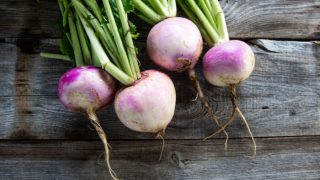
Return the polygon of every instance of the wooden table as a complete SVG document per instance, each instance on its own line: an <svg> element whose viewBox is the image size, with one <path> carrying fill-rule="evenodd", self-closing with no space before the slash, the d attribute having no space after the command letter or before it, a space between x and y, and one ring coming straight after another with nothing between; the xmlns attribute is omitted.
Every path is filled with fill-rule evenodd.
<svg viewBox="0 0 320 180"><path fill-rule="evenodd" d="M138 133L129 130L118 121L111 106L99 114L109 138L112 148L111 161L115 170L122 179L305 179L320 179L320 10L320 0L225 0L221 2L224 8L231 38L244 40L252 46L256 55L256 67L252 76L238 88L241 107L250 123L257 142L257 156L253 158L248 157L252 152L250 140L243 124L238 120L227 129L231 138L227 152L223 148L224 136L222 135L203 143L201 139L217 129L207 116L201 104L193 100L196 96L186 75L169 73L175 83L177 92L177 105L175 115L166 132L166 144L162 161L158 162L161 142L151 135ZM101 158L103 147L96 134L89 125L85 115L71 112L64 109L57 99L57 82L60 76L71 67L70 63L53 60L46 60L38 56L40 51L56 51L60 35L57 24L59 13L56 0L0 0L0 7L0 140L0 179L110 179L109 175L105 172L105 166ZM210 86L202 77L199 64L197 71L206 94L214 107L221 111L222 118L226 118L231 108L227 90ZM140 51L139 58L144 68L157 68L147 59L144 40L151 26L134 19L142 33L137 45Z"/></svg>

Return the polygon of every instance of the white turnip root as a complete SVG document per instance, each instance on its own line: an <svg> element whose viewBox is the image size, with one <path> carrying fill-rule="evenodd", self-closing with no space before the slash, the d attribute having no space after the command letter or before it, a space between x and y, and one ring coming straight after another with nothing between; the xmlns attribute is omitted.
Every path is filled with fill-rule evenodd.
<svg viewBox="0 0 320 180"><path fill-rule="evenodd" d="M112 169L109 160L109 149L106 134L101 126L96 114L96 112L107 105L113 101L116 90L115 82L111 76L103 70L96 68L92 66L81 66L72 69L67 72L59 79L58 88L59 98L62 104L68 109L74 111L87 113L89 119L91 123L95 128L100 138L104 145L105 151L105 159L110 173L113 178L117 180L115 172Z"/></svg>

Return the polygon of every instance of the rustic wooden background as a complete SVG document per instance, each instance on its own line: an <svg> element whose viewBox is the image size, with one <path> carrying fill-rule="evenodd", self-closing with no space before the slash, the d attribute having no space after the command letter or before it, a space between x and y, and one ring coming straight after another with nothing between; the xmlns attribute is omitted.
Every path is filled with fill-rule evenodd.
<svg viewBox="0 0 320 180"><path fill-rule="evenodd" d="M203 143L201 139L215 130L200 103L193 101L195 94L185 74L170 74L175 83L177 91L177 104L175 116L166 133L166 145L162 161L157 161L160 149L160 141L154 140L152 135L133 132L124 127L116 118L113 108L110 107L99 114L104 128L108 134L112 148L111 161L115 170L121 178L130 179L320 179L320 17L320 0L224 0L220 2L224 8L231 37L244 40L252 46L256 55L256 68L252 76L239 87L240 104L252 127L257 143L257 156L253 159L246 156L251 154L251 143L243 124L237 121L227 129L231 138L227 152L223 147L223 135ZM58 100L56 90L57 80L71 65L66 62L44 59L38 56L40 51L56 51L60 35L57 26L59 14L56 0L0 0L0 175L0 179L109 179L109 175L105 172L105 166L101 159L103 148L96 134L89 125L84 115L70 112L64 109ZM197 71L205 92L213 106L221 111L222 116L226 117L230 108L227 90L214 87L205 82L198 65ZM147 58L144 41L150 27L141 21L135 20L143 34L137 44L140 50L140 59L145 68L156 68Z"/></svg>

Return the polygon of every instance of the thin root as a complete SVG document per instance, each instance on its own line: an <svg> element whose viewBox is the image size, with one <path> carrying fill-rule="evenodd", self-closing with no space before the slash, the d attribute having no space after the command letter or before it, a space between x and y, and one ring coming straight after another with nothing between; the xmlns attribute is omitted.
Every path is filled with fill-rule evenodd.
<svg viewBox="0 0 320 180"><path fill-rule="evenodd" d="M164 149L165 143L165 141L162 135L163 131L162 131L158 133L157 133L156 137L157 139L161 139L162 141L161 151L159 157L159 159L157 160L161 161Z"/></svg>
<svg viewBox="0 0 320 180"><path fill-rule="evenodd" d="M241 118L241 119L245 124L248 132L251 138L253 145L253 156L251 157L255 157L256 153L256 143L253 135L249 125L246 119L243 114L239 108L237 108L237 112L238 112Z"/></svg>
<svg viewBox="0 0 320 180"><path fill-rule="evenodd" d="M219 117L215 115L215 114L212 108L209 104L205 96L204 95L200 85L199 80L198 80L196 75L194 69L190 69L188 73L189 75L189 77L193 84L195 91L196 89L198 99L199 99L202 104L206 109L208 114L220 129L224 132L225 136L226 137L224 147L225 145L225 149L227 149L227 145L229 137L228 133L226 132L225 128L221 128L221 126L219 122Z"/></svg>
<svg viewBox="0 0 320 180"><path fill-rule="evenodd" d="M215 136L221 132L225 130L225 128L231 124L234 120L237 114L236 115L236 111L234 108L233 111L231 115L227 121L223 126L221 126L219 130L210 135L203 139L203 141L205 141Z"/></svg>
<svg viewBox="0 0 320 180"><path fill-rule="evenodd" d="M96 114L93 110L87 110L88 118L96 130L100 138L104 145L105 153L105 160L107 164L109 173L110 173L111 177L115 180L120 180L117 177L116 173L114 171L111 167L110 162L110 158L109 145L107 141L107 137L106 134L101 126Z"/></svg>
<svg viewBox="0 0 320 180"><path fill-rule="evenodd" d="M230 94L233 107L233 110L231 115L227 122L222 126L219 130L205 138L204 141L210 138L211 138L219 133L224 130L227 126L231 124L236 117L236 115L239 115L241 119L245 124L248 132L252 140L253 146L253 156L251 157L255 157L256 153L256 143L253 135L249 125L245 117L239 108L236 101L237 101L237 98L235 85L231 85L233 86L230 86Z"/></svg>
<svg viewBox="0 0 320 180"><path fill-rule="evenodd" d="M194 102L198 100L198 98L199 94L197 93L196 92L196 96L192 101Z"/></svg>

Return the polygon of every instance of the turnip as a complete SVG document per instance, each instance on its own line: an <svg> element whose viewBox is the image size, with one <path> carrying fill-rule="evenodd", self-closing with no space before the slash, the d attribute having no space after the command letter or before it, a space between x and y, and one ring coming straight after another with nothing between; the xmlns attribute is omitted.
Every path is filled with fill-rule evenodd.
<svg viewBox="0 0 320 180"><path fill-rule="evenodd" d="M246 125L254 146L254 156L256 153L256 144L248 123L246 119L237 104L236 86L249 77L253 70L255 65L255 58L252 49L244 42L237 40L229 40L229 37L225 20L224 14L218 1L219 0L201 0L197 1L193 0L178 0L179 4L190 19L196 23L207 43L211 46L213 46L205 55L203 59L203 72L207 81L213 85L223 87L229 87L233 110L230 117L225 125L215 133L204 139L210 138L222 131L232 122L237 115L239 115L241 119Z"/></svg>
<svg viewBox="0 0 320 180"><path fill-rule="evenodd" d="M174 114L176 98L176 94L174 86L172 80L166 75L156 70L147 70L141 73L142 77L138 80L134 82L131 86L121 90L117 94L115 100L115 110L121 122L126 126L132 130L140 132L149 133L155 134L157 139L159 138L162 139L162 146L160 155L158 160L161 160L162 155L164 147L164 141L163 136L167 127L171 120Z"/></svg>
<svg viewBox="0 0 320 180"><path fill-rule="evenodd" d="M101 69L96 68L91 66L81 66L72 69L65 73L60 79L58 84L58 88L59 98L62 104L68 109L73 111L82 112L86 113L90 122L94 127L98 133L99 136L104 145L105 151L105 158L110 173L113 178L116 179L116 174L112 169L109 160L109 150L106 133L104 131L101 126L98 118L96 112L112 102L116 91L115 82L111 76L106 72Z"/></svg>
<svg viewBox="0 0 320 180"><path fill-rule="evenodd" d="M212 84L217 86L226 87L232 85L236 85L240 83L244 80L248 78L252 72L254 68L255 62L255 57L253 52L251 48L247 44L242 41L236 40L231 40L218 44L213 48L208 51L205 55L203 59L203 70L205 78Z"/></svg>
<svg viewBox="0 0 320 180"><path fill-rule="evenodd" d="M135 13L143 20L153 25L154 25L148 35L147 40L147 51L150 58L154 63L169 71L184 72L188 72L189 77L192 82L197 93L197 97L207 110L209 115L220 128L219 120L203 93L195 72L194 68L200 57L203 47L203 43L201 33L195 24L186 18L176 17L176 4L175 0L165 0L161 1L155 0L146 1L138 0L133 0L133 3L136 9ZM228 136L227 132L223 130L226 136L225 147L227 147Z"/></svg>
<svg viewBox="0 0 320 180"><path fill-rule="evenodd" d="M137 34L135 34L133 24L128 22L127 13L130 9L131 1L114 0L114 1L102 0L103 8L94 0L78 1L80 0L58 0L59 6L63 16L63 24L64 40L60 48L64 55L45 53L41 55L52 58L67 60L73 60L77 66L84 64L85 57L90 59L85 62L102 68L100 69L89 67L79 67L68 72L59 80L59 96L62 103L68 108L72 110L85 112L88 114L90 121L95 127L105 146L106 152L106 159L110 174L113 179L117 179L116 175L111 168L109 161L109 151L105 134L94 112L113 100L114 84L109 74L115 79L119 81L123 86L116 96L115 103L116 112L121 122L129 128L135 131L153 133L163 140L161 154L164 146L163 133L173 117L175 107L176 95L173 83L169 77L160 71L152 70L140 72L136 51L134 46L133 39ZM108 74L103 72L104 69Z"/></svg>
<svg viewBox="0 0 320 180"><path fill-rule="evenodd" d="M151 30L148 35L147 42L147 51L150 58L153 62L165 69L171 71L176 71L180 72L191 69L193 70L194 67L198 61L202 51L203 43L201 35L196 25L191 21L185 18L177 17L173 17L164 20L155 25Z"/></svg>
<svg viewBox="0 0 320 180"><path fill-rule="evenodd" d="M176 97L175 93L175 89L173 83L170 78L166 75L158 71L154 70L148 70L143 72L142 73L142 77L138 80L131 86L121 90L117 94L115 100L115 110L120 120L129 128L136 131L152 133L161 135L173 117ZM159 117L162 118L159 122Z"/></svg>
<svg viewBox="0 0 320 180"><path fill-rule="evenodd" d="M95 46L94 52L100 60L101 66L122 83L126 87L116 94L115 105L116 112L121 122L129 128L136 131L145 132L156 133L156 137L163 138L162 135L173 116L175 107L176 96L173 84L170 78L164 74L158 71L145 71L141 73L138 66L138 62L126 13L121 0L117 0L113 3L106 0L103 1L104 8L108 19L107 27L104 21L97 25L97 20L94 19L94 15L80 3L76 0L72 0L76 10L79 15L85 30L92 45ZM110 48L110 53L115 52L111 57L115 56L113 62L118 62L120 70L110 67L112 64L108 59L99 41L105 42L106 49ZM102 33L99 39L95 36L94 30ZM141 129L133 128L132 124L139 124ZM103 34L112 39L104 40ZM118 16L114 16L114 12L118 12ZM163 150L164 142L163 142L160 158ZM107 44L113 41L113 45ZM164 100L159 100L160 96ZM121 31L117 31L120 27ZM125 72L122 74L117 72ZM102 26L106 29L101 29Z"/></svg>

